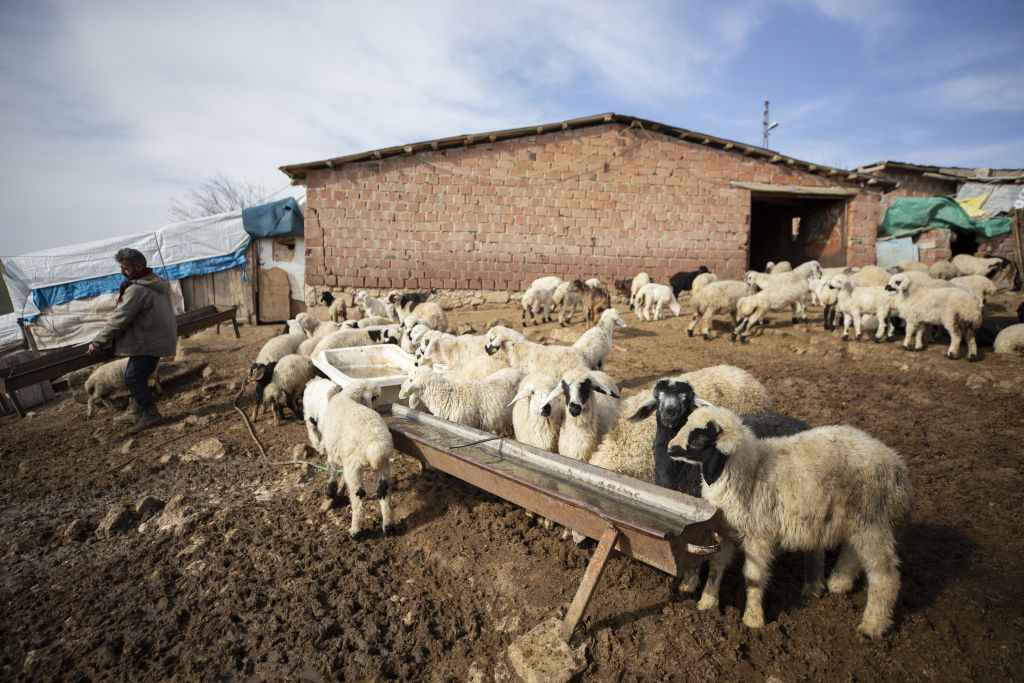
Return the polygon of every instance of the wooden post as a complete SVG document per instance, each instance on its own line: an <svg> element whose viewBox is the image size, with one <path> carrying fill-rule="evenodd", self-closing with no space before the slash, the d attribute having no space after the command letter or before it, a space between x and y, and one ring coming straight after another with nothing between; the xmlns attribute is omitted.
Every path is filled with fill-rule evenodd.
<svg viewBox="0 0 1024 683"><path fill-rule="evenodd" d="M1020 290L1024 281L1024 233L1024 209L1013 209L1011 212L1011 219L1010 226L1014 252L1014 258L1016 269L1013 285L1014 292Z"/></svg>
<svg viewBox="0 0 1024 683"><path fill-rule="evenodd" d="M611 553L614 548L619 537L619 531L610 523L601 538L597 549L591 559L582 581L562 623L561 634L564 641L569 641L585 610L603 573Z"/></svg>

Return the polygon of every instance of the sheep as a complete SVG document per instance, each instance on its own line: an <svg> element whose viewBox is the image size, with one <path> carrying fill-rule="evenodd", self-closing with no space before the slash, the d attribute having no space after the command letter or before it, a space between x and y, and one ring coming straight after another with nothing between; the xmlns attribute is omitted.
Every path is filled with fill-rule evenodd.
<svg viewBox="0 0 1024 683"><path fill-rule="evenodd" d="M919 261L908 259L903 259L894 263L894 267L899 267L905 272L914 271L929 272L929 267Z"/></svg>
<svg viewBox="0 0 1024 683"><path fill-rule="evenodd" d="M296 315L295 319L299 324L307 337L314 339L319 339L344 327L344 323L335 323L331 321L323 321L318 319L306 312L303 312Z"/></svg>
<svg viewBox="0 0 1024 683"><path fill-rule="evenodd" d="M522 308L522 326L526 327L526 317L528 312L534 325L538 325L537 315L540 314L541 322L550 322L554 307L553 294L552 290L544 288L539 288L531 287L524 292L521 302Z"/></svg>
<svg viewBox="0 0 1024 683"><path fill-rule="evenodd" d="M649 283L640 289L634 301L636 315L639 319L647 321L660 320L662 316L662 309L667 306L674 316L681 315L681 308L671 286L654 283Z"/></svg>
<svg viewBox="0 0 1024 683"><path fill-rule="evenodd" d="M613 280L613 288L616 293L624 297L628 300L631 293L631 280L625 279L619 279L617 280Z"/></svg>
<svg viewBox="0 0 1024 683"><path fill-rule="evenodd" d="M842 340L847 341L849 337L849 327L852 320L856 338L860 342L862 335L862 324L867 315L874 315L879 322L875 337L876 343L891 339L894 333L894 326L890 319L895 303L892 292L883 287L873 286L857 286L848 276L838 276L830 280L828 287L837 292L836 311L843 314L843 325Z"/></svg>
<svg viewBox="0 0 1024 683"><path fill-rule="evenodd" d="M889 272L875 265L862 266L859 271L850 274L850 278L860 286L885 286L891 276Z"/></svg>
<svg viewBox="0 0 1024 683"><path fill-rule="evenodd" d="M609 294L603 289L599 287L592 287L588 286L580 293L583 309L584 322L592 324L596 322L598 317L606 310L611 307L611 299Z"/></svg>
<svg viewBox="0 0 1024 683"><path fill-rule="evenodd" d="M818 290L818 298L819 302L823 307L823 325L825 330L834 330L836 326L837 308L840 285L840 281L850 279L845 274L824 279L822 285ZM836 280L836 278L842 278L842 280Z"/></svg>
<svg viewBox="0 0 1024 683"><path fill-rule="evenodd" d="M105 363L92 371L84 382L84 390L87 400L87 416L92 417L94 413L95 402L99 402L112 411L118 410L108 398L128 392L124 382L129 358L121 358L116 360ZM159 368L150 375L147 383L158 392L162 389L159 377Z"/></svg>
<svg viewBox="0 0 1024 683"><path fill-rule="evenodd" d="M438 293L435 288L431 288L427 291L423 292L405 292L393 291L388 294L386 301L397 309L412 310L418 305L427 301L432 296Z"/></svg>
<svg viewBox="0 0 1024 683"><path fill-rule="evenodd" d="M962 338L966 338L969 361L976 361L978 357L975 333L982 323L982 308L980 302L974 294L957 287L937 289L923 288L913 284L907 273L899 273L891 277L885 289L895 292L895 309L906 324L906 330L903 348L909 350L910 338L916 334L915 350L921 350L924 324L942 325L950 336L951 341L946 356L950 359L956 359Z"/></svg>
<svg viewBox="0 0 1024 683"><path fill-rule="evenodd" d="M596 289L601 287L601 281L597 278L590 278L584 281L584 285L592 289Z"/></svg>
<svg viewBox="0 0 1024 683"><path fill-rule="evenodd" d="M764 318L765 312L777 310L789 306L792 310L792 324L798 324L798 312L802 313L803 321L807 321L806 308L804 302L807 292L807 284L805 280L796 280L791 282L779 284L772 287L738 299L736 306L736 312L739 320L732 333L731 337L734 342L739 335L741 342L746 342L748 333L751 327Z"/></svg>
<svg viewBox="0 0 1024 683"><path fill-rule="evenodd" d="M449 366L449 370L444 374L447 379L460 382L483 379L496 372L509 367L507 361L502 357L497 355L491 356L485 354L476 356L461 364L454 366Z"/></svg>
<svg viewBox="0 0 1024 683"><path fill-rule="evenodd" d="M722 280L709 283L693 295L693 303L695 308L692 321L687 330L688 335L692 337L698 320L703 320L702 334L703 340L710 341L710 323L716 312L724 312L729 313L734 329L737 321L736 314L736 306L740 298L753 294L754 290L744 282L732 280Z"/></svg>
<svg viewBox="0 0 1024 683"><path fill-rule="evenodd" d="M700 265L696 271L681 271L674 274L669 278L669 284L675 297L677 297L683 291L687 291L691 290L693 281L698 275L709 272L709 270L706 265Z"/></svg>
<svg viewBox="0 0 1024 683"><path fill-rule="evenodd" d="M691 297L696 296L700 290L704 288L708 283L719 281L719 277L712 273L708 272L707 273L703 273L694 278L691 288Z"/></svg>
<svg viewBox="0 0 1024 683"><path fill-rule="evenodd" d="M426 363L434 364L439 363L447 364L450 368L457 368L480 356L488 356L485 348L488 339L486 335L454 335L443 333L428 333L422 337L421 342L423 349L419 364Z"/></svg>
<svg viewBox="0 0 1024 683"><path fill-rule="evenodd" d="M252 420L257 418L259 408L269 406L273 414L275 426L279 426L285 407L289 408L296 418L302 419L298 404L307 383L314 378L316 371L309 358L298 354L290 354L278 361L273 370L269 383L265 385L261 404L254 405Z"/></svg>
<svg viewBox="0 0 1024 683"><path fill-rule="evenodd" d="M634 308L636 296L639 291L644 285L648 284L652 281L649 275L645 272L639 272L633 279L631 284L629 304L630 308Z"/></svg>
<svg viewBox="0 0 1024 683"><path fill-rule="evenodd" d="M298 334L307 337L306 332L299 321L296 319L290 319L285 322L285 324L281 335L294 334Z"/></svg>
<svg viewBox="0 0 1024 683"><path fill-rule="evenodd" d="M668 458L668 445L685 423L691 412L697 407L710 404L697 396L689 383L681 380L665 379L657 381L649 396L627 420L634 423L643 421L656 411L656 431L653 443L654 483L696 497L701 497L701 478L699 468ZM796 418L777 413L742 414L742 422L760 439L789 435L810 429L810 425ZM820 595L824 587L824 553L819 551L809 555L805 564L804 596ZM694 567L682 576L679 586L680 592L694 592L699 584L699 567Z"/></svg>
<svg viewBox="0 0 1024 683"><path fill-rule="evenodd" d="M561 278L554 276L546 276L535 279L527 289L532 288L542 288L551 290L553 292L562 282Z"/></svg>
<svg viewBox="0 0 1024 683"><path fill-rule="evenodd" d="M755 286L760 289L768 289L783 284L788 284L798 281L803 281L807 283L814 279L822 278L822 272L820 264L814 259L801 264L790 271L773 273L761 273L757 271L748 271L745 278L748 285Z"/></svg>
<svg viewBox="0 0 1024 683"><path fill-rule="evenodd" d="M323 445L320 426L329 401L336 394L341 391L341 387L331 380L324 378L314 378L306 384L302 396L302 402L303 416L310 444L314 450L322 456L326 456L326 451Z"/></svg>
<svg viewBox="0 0 1024 683"><path fill-rule="evenodd" d="M364 290L361 290L354 296L354 303L362 310L364 317L374 316L381 317L385 317L394 320L389 314L389 310L384 302L371 296Z"/></svg>
<svg viewBox="0 0 1024 683"><path fill-rule="evenodd" d="M360 329L368 327L374 327L387 326L393 324L393 319L386 317L372 316L362 318L355 320L345 320L341 325L342 328L353 329ZM317 338L321 338L332 331L338 331L339 327L332 330L328 328L327 332L317 336Z"/></svg>
<svg viewBox="0 0 1024 683"><path fill-rule="evenodd" d="M296 352L302 342L306 340L305 335L293 334L279 335L272 338L265 343L257 355L254 363L261 364L278 361L285 356Z"/></svg>
<svg viewBox="0 0 1024 683"><path fill-rule="evenodd" d="M604 362L612 348L612 340L613 332L616 326L627 327L626 323L616 309L610 308L602 313L600 318L594 326L583 333L571 347L579 351L587 367L598 370L602 369Z"/></svg>
<svg viewBox="0 0 1024 683"><path fill-rule="evenodd" d="M1024 356L1024 323L1017 323L1009 326L1000 331L995 338L993 345L994 352L1000 354Z"/></svg>
<svg viewBox="0 0 1024 683"><path fill-rule="evenodd" d="M579 293L584 287L583 283L577 279L570 281L562 282L555 290L553 296L553 304L559 311L559 325L564 326L572 323L572 318L578 308L582 308L583 302Z"/></svg>
<svg viewBox="0 0 1024 683"><path fill-rule="evenodd" d="M537 372L524 376L519 385L517 393L510 402L513 408L512 421L514 438L518 441L549 452L557 452L559 435L564 419L564 407L561 401L548 399L560 381L549 373Z"/></svg>
<svg viewBox="0 0 1024 683"><path fill-rule="evenodd" d="M527 374L539 371L547 372L557 377L561 377L563 372L575 368L586 368L585 360L579 350L566 346L550 346L527 341L506 328L496 327L488 330L485 350L490 355L494 355L499 349L503 349L510 367L517 368Z"/></svg>
<svg viewBox="0 0 1024 683"><path fill-rule="evenodd" d="M347 487L352 516L349 537L356 540L362 535L363 499L366 495L362 485L362 474L367 468L375 473L377 482L376 494L380 502L383 533L390 536L395 530L392 520L390 481L390 459L394 449L392 437L385 421L372 407L372 403L380 398L380 386L369 380L357 380L329 399L319 424L322 432L322 446L326 453L329 478L325 491L327 497L336 501ZM340 491L337 480L338 467L343 471L344 483Z"/></svg>
<svg viewBox="0 0 1024 683"><path fill-rule="evenodd" d="M988 277L980 275L965 275L951 278L949 282L956 285L964 286L974 293L984 306L987 298L991 295L997 293L997 287Z"/></svg>
<svg viewBox="0 0 1024 683"><path fill-rule="evenodd" d="M618 416L620 408L619 395L613 388L607 387L587 369L579 368L563 373L557 385L546 398L544 402L550 402L561 396L565 397L566 413L558 438L557 453L587 463L609 429Z"/></svg>
<svg viewBox="0 0 1024 683"><path fill-rule="evenodd" d="M960 270L953 264L951 260L941 260L932 264L929 269L929 274L934 278L939 279L950 280L961 275Z"/></svg>
<svg viewBox="0 0 1024 683"><path fill-rule="evenodd" d="M401 332L398 324L388 326L357 329L343 329L328 335L318 341L310 355L312 356L324 350L378 344L399 344Z"/></svg>
<svg viewBox="0 0 1024 683"><path fill-rule="evenodd" d="M770 261L765 264L765 272L772 274L790 272L793 270L791 263L785 260L778 262Z"/></svg>
<svg viewBox="0 0 1024 683"><path fill-rule="evenodd" d="M443 308L435 302L429 301L413 304L414 299L408 299L405 306L388 305L389 314L392 320L396 320L401 323L410 315L418 318L432 328L443 332L448 330L448 320ZM403 300L396 292L391 295L396 296L399 301Z"/></svg>
<svg viewBox="0 0 1024 683"><path fill-rule="evenodd" d="M512 409L511 402L525 373L516 368L506 368L483 379L463 382L454 382L428 368L418 367L412 369L400 389L400 396L405 399L414 395L437 417L495 434L512 434Z"/></svg>
<svg viewBox="0 0 1024 683"><path fill-rule="evenodd" d="M1002 269L1008 267L1013 267L1012 262L1002 257L978 257L965 254L957 254L951 258L952 264L957 267L961 275L981 275L992 278Z"/></svg>
<svg viewBox="0 0 1024 683"><path fill-rule="evenodd" d="M347 307L344 300L340 298L335 298L329 290L324 290L321 294L320 301L327 305L330 320L334 322L340 322L346 319L347 315Z"/></svg>
<svg viewBox="0 0 1024 683"><path fill-rule="evenodd" d="M864 432L847 425L820 427L789 436L758 441L735 413L722 407L699 407L669 445L669 457L701 465L703 498L720 509L728 533L720 551L710 558L710 571L697 609L706 610L717 607L721 578L738 544L745 554L743 573L748 591L743 622L752 629L764 626L762 597L776 549L820 551L842 544L842 550L826 585L831 593L849 592L862 566L868 573L868 599L858 631L868 638L880 638L890 626L900 583L895 545L897 529L909 520L912 502L907 466L896 452Z"/></svg>

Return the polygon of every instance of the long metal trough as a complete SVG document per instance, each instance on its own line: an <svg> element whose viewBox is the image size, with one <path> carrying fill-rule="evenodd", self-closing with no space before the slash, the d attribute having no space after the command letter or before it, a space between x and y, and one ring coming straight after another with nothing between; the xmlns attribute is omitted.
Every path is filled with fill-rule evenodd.
<svg viewBox="0 0 1024 683"><path fill-rule="evenodd" d="M613 550L677 577L719 548L720 514L705 501L482 431L456 424L394 403L378 408L391 432L396 449L442 471L587 536L600 540L562 625L562 637L568 641L582 616Z"/></svg>

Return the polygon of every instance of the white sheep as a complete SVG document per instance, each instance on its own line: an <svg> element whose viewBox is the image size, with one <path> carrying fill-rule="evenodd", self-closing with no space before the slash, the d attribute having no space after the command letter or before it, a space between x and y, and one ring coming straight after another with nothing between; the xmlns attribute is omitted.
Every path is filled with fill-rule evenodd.
<svg viewBox="0 0 1024 683"><path fill-rule="evenodd" d="M709 283L719 281L719 277L713 273L709 272L698 274L693 280L691 288L691 297L694 296Z"/></svg>
<svg viewBox="0 0 1024 683"><path fill-rule="evenodd" d="M894 268L897 267L906 272L914 271L929 272L930 268L925 264L919 261L910 259L903 259L894 263Z"/></svg>
<svg viewBox="0 0 1024 683"><path fill-rule="evenodd" d="M333 396L341 391L341 387L331 380L324 378L315 378L307 383L302 395L302 402L303 418L305 423L310 444L317 453L326 456L326 452L323 446L320 426L330 400Z"/></svg>
<svg viewBox="0 0 1024 683"><path fill-rule="evenodd" d="M794 269L793 268L790 262L785 260L777 262L769 261L765 267L765 272L772 274L790 272Z"/></svg>
<svg viewBox="0 0 1024 683"><path fill-rule="evenodd" d="M328 306L328 313L330 320L337 323L345 320L347 312L347 307L343 298L334 296L332 292L328 290L324 290L321 294L320 301Z"/></svg>
<svg viewBox="0 0 1024 683"><path fill-rule="evenodd" d="M279 426L286 406L296 418L302 419L299 407L299 402L306 384L315 377L316 371L309 357L298 354L290 354L277 361L269 382L264 388L262 398L262 408L270 407L274 417L275 426ZM261 404L254 407L252 420L256 420Z"/></svg>
<svg viewBox="0 0 1024 683"><path fill-rule="evenodd" d="M306 312L302 312L296 315L295 320L301 327L307 337L318 339L330 333L342 328L342 324L329 321L322 321Z"/></svg>
<svg viewBox="0 0 1024 683"><path fill-rule="evenodd" d="M380 386L369 380L357 380L330 398L319 425L322 436L322 445L327 455L329 474L326 495L334 501L344 492L338 488L337 471L341 467L351 507L352 518L349 534L354 540L361 535L365 492L362 486L362 473L368 469L376 474L377 485L376 494L380 502L383 532L386 536L393 533L390 482L390 459L394 449L391 434L382 417L372 407L372 403L380 398Z"/></svg>
<svg viewBox="0 0 1024 683"><path fill-rule="evenodd" d="M874 315L878 322L875 341L880 342L892 338L895 329L890 317L895 305L894 294L884 287L874 286L858 286L847 276L840 275L830 279L828 288L837 292L836 310L843 315L843 325L842 340L847 341L849 337L849 325L853 322L856 339L860 341L862 337L862 326L867 316Z"/></svg>
<svg viewBox="0 0 1024 683"><path fill-rule="evenodd" d="M763 273L756 271L748 271L745 278L747 284L760 289L765 289L802 280L808 283L812 280L822 278L822 270L818 261L811 260L801 264L790 271L775 273Z"/></svg>
<svg viewBox="0 0 1024 683"><path fill-rule="evenodd" d="M558 438L557 453L584 462L589 462L592 455L618 416L621 404L617 390L602 383L601 378L581 367L563 373L558 384L546 398L544 402L550 402L561 396L565 396L566 412Z"/></svg>
<svg viewBox="0 0 1024 683"><path fill-rule="evenodd" d="M364 290L359 290L354 298L354 303L362 310L365 317L375 316L378 317L385 317L394 320L389 314L389 310L384 302L371 296Z"/></svg>
<svg viewBox="0 0 1024 683"><path fill-rule="evenodd" d="M596 278L590 278L584 281L584 285L592 289L601 288L601 283L600 279L595 277Z"/></svg>
<svg viewBox="0 0 1024 683"><path fill-rule="evenodd" d="M651 277L645 272L639 272L633 279L631 283L631 291L629 301L629 307L634 310L636 295L644 285L651 283Z"/></svg>
<svg viewBox="0 0 1024 683"><path fill-rule="evenodd" d="M434 416L460 424L496 434L512 434L512 408L510 404L524 375L521 370L506 368L483 379L463 382L454 382L426 367L418 367L411 369L400 389L400 397L407 398L414 396L426 406Z"/></svg>
<svg viewBox="0 0 1024 683"><path fill-rule="evenodd" d="M952 264L957 267L961 275L982 275L991 278L1002 269L1011 264L1007 259L1000 257L978 257L966 254L959 254L952 257Z"/></svg>
<svg viewBox="0 0 1024 683"><path fill-rule="evenodd" d="M955 277L949 280L950 283L966 287L975 294L984 307L984 305L988 297L996 293L998 289L991 279L982 275L965 275Z"/></svg>
<svg viewBox="0 0 1024 683"><path fill-rule="evenodd" d="M114 396L128 393L128 389L123 385L129 358L121 358L103 364L92 371L84 383L84 389L87 400L87 416L92 417L94 413L95 402L101 402L108 410L116 411L117 409L109 399ZM159 375L159 368L148 377L148 385L157 391L161 390Z"/></svg>
<svg viewBox="0 0 1024 683"><path fill-rule="evenodd" d="M371 316L358 319L351 319L343 321L340 327L332 329L327 326L327 331L318 334L316 338L321 338L332 332L337 331L342 328L353 329L360 329L368 327L377 327L391 325L394 321L389 317Z"/></svg>
<svg viewBox="0 0 1024 683"><path fill-rule="evenodd" d="M807 321L805 301L808 289L806 280L800 279L779 283L750 295L742 297L736 302L736 313L738 321L731 334L733 342L738 335L742 343L746 341L747 335L751 327L763 319L766 313L788 307L792 308L792 323L797 325L799 313L805 322Z"/></svg>
<svg viewBox="0 0 1024 683"><path fill-rule="evenodd" d="M1024 356L1024 323L1018 323L1005 328L998 333L993 344L994 353L1010 355Z"/></svg>
<svg viewBox="0 0 1024 683"><path fill-rule="evenodd" d="M547 288L535 287L531 287L524 292L521 302L522 310L522 326L526 327L526 317L528 313L534 325L539 324L536 316L540 315L541 322L550 322L552 313L554 309L553 291Z"/></svg>
<svg viewBox="0 0 1024 683"><path fill-rule="evenodd" d="M467 361L457 365L449 365L449 370L443 374L448 380L460 382L483 379L501 370L509 368L507 361L500 355L489 356L485 354L474 357Z"/></svg>
<svg viewBox="0 0 1024 683"><path fill-rule="evenodd" d="M962 338L967 340L968 361L976 361L978 357L975 334L982 322L982 304L973 293L956 286L945 288L932 288L916 286L906 273L897 273L891 277L886 289L895 292L895 309L907 325L903 348L909 350L910 338L916 335L915 350L923 349L922 337L926 324L943 325L951 340L946 356L951 359L956 359Z"/></svg>
<svg viewBox="0 0 1024 683"><path fill-rule="evenodd" d="M627 327L626 323L615 308L604 310L598 321L594 326L583 333L571 347L577 350L581 355L587 367L598 370L602 369L604 362L612 349L612 336L616 326Z"/></svg>
<svg viewBox="0 0 1024 683"><path fill-rule="evenodd" d="M573 315L575 315L577 309L582 309L583 303L578 291L574 286L575 280L563 282L555 289L553 296L553 304L559 311L559 323L561 327L571 323Z"/></svg>
<svg viewBox="0 0 1024 683"><path fill-rule="evenodd" d="M576 349L566 346L537 344L526 340L520 335L504 327L495 327L487 331L486 351L490 356L503 349L510 367L521 369L525 374L541 371L560 377L564 371L576 368L587 368L586 363L581 353Z"/></svg>
<svg viewBox="0 0 1024 683"><path fill-rule="evenodd" d="M849 277L860 286L885 286L892 275L888 271L875 265L867 265L862 267L856 272L850 273Z"/></svg>
<svg viewBox="0 0 1024 683"><path fill-rule="evenodd" d="M929 269L929 274L934 278L939 279L950 280L961 275L959 269L949 260L941 260L932 264Z"/></svg>
<svg viewBox="0 0 1024 683"><path fill-rule="evenodd" d="M692 299L694 310L693 318L687 330L689 336L693 337L694 329L700 319L703 323L702 328L702 335L705 340L710 340L709 332L713 316L719 312L729 313L734 329L737 322L736 307L739 299L754 293L753 288L744 282L733 280L722 280L709 283L693 294Z"/></svg>
<svg viewBox="0 0 1024 683"><path fill-rule="evenodd" d="M431 301L417 303L411 308L397 306L389 303L389 310L393 313L392 318L402 322L409 316L415 317L433 329L445 332L448 328L448 320L443 308L438 303Z"/></svg>
<svg viewBox="0 0 1024 683"><path fill-rule="evenodd" d="M390 343L399 344L401 332L398 325L353 329L341 329L326 336L319 340L310 355L315 355L321 351L330 349Z"/></svg>
<svg viewBox="0 0 1024 683"><path fill-rule="evenodd" d="M433 364L445 364L450 368L457 368L480 356L488 356L486 349L487 335L454 335L436 332L428 332L421 337L420 344L423 349L420 359L420 364L426 363Z"/></svg>
<svg viewBox="0 0 1024 683"><path fill-rule="evenodd" d="M670 286L656 283L649 283L640 288L634 300L635 312L639 319L647 321L660 320L662 316L662 309L667 306L674 316L680 315L681 307Z"/></svg>
<svg viewBox="0 0 1024 683"><path fill-rule="evenodd" d="M886 445L859 430L845 425L816 428L790 436L758 440L733 411L719 407L700 407L691 414L685 426L670 443L669 456L701 466L703 498L720 509L726 526L726 539L718 553L711 557L709 575L697 609L705 610L717 607L721 577L739 544L745 555L743 570L747 593L743 624L755 629L764 625L762 600L774 555L779 549L819 552L841 544L842 550L826 585L833 594L849 592L862 568L868 573L868 598L858 632L873 639L882 636L890 625L900 583L896 545L896 531L909 520L912 502L908 472L901 457Z"/></svg>
<svg viewBox="0 0 1024 683"><path fill-rule="evenodd" d="M547 373L537 372L524 376L519 385L517 393L510 402L513 408L513 433L516 440L549 452L557 452L558 439L564 418L564 407L562 402L548 398L558 385L559 379Z"/></svg>
<svg viewBox="0 0 1024 683"><path fill-rule="evenodd" d="M308 338L304 335L294 334L285 334L276 336L267 341L261 348L255 359L254 363L265 364L277 361L287 355L296 353L299 347Z"/></svg>

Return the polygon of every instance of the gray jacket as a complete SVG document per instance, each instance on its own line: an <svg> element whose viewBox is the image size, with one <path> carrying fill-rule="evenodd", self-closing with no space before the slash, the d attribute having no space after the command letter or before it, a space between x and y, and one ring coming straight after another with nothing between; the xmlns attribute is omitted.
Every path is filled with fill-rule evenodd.
<svg viewBox="0 0 1024 683"><path fill-rule="evenodd" d="M170 296L170 283L154 273L130 282L123 294L122 301L118 304L107 323L93 341L94 346L105 348L113 341L115 356L173 356L176 350L177 336L177 326Z"/></svg>

